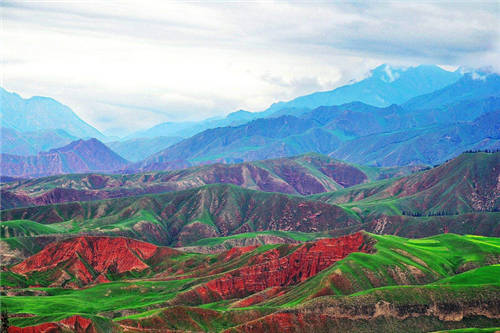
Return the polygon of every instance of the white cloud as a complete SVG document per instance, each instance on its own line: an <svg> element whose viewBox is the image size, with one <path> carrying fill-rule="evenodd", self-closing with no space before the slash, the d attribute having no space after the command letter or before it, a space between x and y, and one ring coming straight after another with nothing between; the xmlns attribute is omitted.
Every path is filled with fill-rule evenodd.
<svg viewBox="0 0 500 333"><path fill-rule="evenodd" d="M205 2L137 1L19 2L5 1L0 4L3 18L2 43L3 86L24 96L39 95L51 96L70 106L85 120L106 132L116 134L150 126L162 121L193 120L224 114L238 109L261 110L278 100L285 100L314 91L331 89L352 79L362 77L371 68L383 62L399 65L423 63L437 63L450 67L465 65L476 67L487 65L499 69L498 24L499 9L496 1L463 3L426 2L417 4L405 1L395 2L344 3L263 1L259 2Z"/></svg>

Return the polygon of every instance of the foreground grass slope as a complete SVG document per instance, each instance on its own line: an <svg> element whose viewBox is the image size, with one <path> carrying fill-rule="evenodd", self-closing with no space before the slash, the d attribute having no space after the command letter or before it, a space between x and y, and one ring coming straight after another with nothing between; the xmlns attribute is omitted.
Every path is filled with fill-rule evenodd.
<svg viewBox="0 0 500 333"><path fill-rule="evenodd" d="M55 322L76 314L91 319L101 326L113 327L117 330L132 331L142 328L155 329L163 328L200 331L222 331L228 329L240 332L276 330L275 323L294 332L313 330L320 331L350 329L360 331L380 330L391 332L405 327L408 332L419 332L466 327L494 327L500 317L500 242L499 238L448 234L421 239L407 239L399 237L375 235L364 233L364 242L375 249L370 253L355 252L302 281L275 285L264 290L221 298L225 281L239 274L248 274L270 263L272 253L284 258L314 247L313 243L302 245L266 245L237 248L218 254L185 254L174 252L168 261L148 260L151 268L120 274L106 273L106 277L113 281L79 289L65 289L58 287L23 287L23 276L18 274L18 286L8 273L2 272L2 281L10 281L3 289L2 303L13 316L10 322L17 326L30 326L50 321ZM321 320L317 316L317 308L323 309ZM243 281L250 281L250 276L240 275ZM300 234L300 238L317 236ZM31 314L22 317L15 314ZM381 313L380 304L385 304Z"/></svg>

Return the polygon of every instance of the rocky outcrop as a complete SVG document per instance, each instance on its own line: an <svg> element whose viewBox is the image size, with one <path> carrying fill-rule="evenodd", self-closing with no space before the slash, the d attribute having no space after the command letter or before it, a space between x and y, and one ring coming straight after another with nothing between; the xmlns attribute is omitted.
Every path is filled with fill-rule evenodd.
<svg viewBox="0 0 500 333"><path fill-rule="evenodd" d="M279 296L285 294L284 288L276 286L278 287L271 287L262 291L249 296L236 302L232 303L230 307L234 308L238 308L247 307L260 303L273 297Z"/></svg>

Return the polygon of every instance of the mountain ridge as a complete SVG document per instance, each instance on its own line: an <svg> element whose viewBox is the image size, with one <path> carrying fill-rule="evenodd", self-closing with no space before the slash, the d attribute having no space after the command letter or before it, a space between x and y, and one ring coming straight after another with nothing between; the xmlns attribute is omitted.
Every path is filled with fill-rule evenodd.
<svg viewBox="0 0 500 333"><path fill-rule="evenodd" d="M194 167L175 171L149 172L139 174L121 175L87 174L64 176L54 176L23 181L3 185L0 190L2 195L1 207L5 209L19 206L49 204L67 201L84 201L181 190L209 184L221 183L232 184L255 190L305 195L336 190L342 188L369 181L407 174L422 169L421 167L377 168L353 165L318 154L306 154L301 156L236 164L216 164Z"/></svg>

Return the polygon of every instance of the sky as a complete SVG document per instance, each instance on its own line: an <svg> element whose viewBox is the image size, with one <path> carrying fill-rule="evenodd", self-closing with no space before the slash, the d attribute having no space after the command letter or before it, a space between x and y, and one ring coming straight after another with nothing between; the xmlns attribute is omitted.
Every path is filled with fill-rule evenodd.
<svg viewBox="0 0 500 333"><path fill-rule="evenodd" d="M494 1L269 1L172 1L168 0L108 1L19 1L1 0L0 7L2 20L0 46L2 66L1 86L26 98L34 95L51 97L71 107L81 118L106 134L120 136L167 121L189 121L224 115L237 110L262 111L273 103L317 91L329 90L366 76L370 69L384 63L400 66L424 64L438 64L448 68L489 66L498 71L500 67L500 1Z"/></svg>

